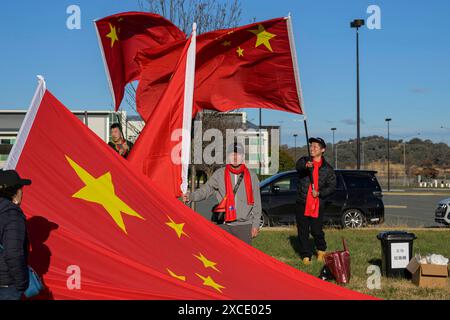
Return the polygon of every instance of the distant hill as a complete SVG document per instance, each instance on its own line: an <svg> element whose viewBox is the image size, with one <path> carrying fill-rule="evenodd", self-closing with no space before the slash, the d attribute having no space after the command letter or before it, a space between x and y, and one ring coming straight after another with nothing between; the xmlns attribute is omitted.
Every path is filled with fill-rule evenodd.
<svg viewBox="0 0 450 320"><path fill-rule="evenodd" d="M434 143L430 140L422 140L417 138L408 141L398 140L390 140L390 146L391 176L402 176L406 175L411 177L420 175L425 178L450 178L450 147L444 143ZM361 159L362 168L367 169L371 169L379 171L379 175L383 176L387 174L387 139L380 136L369 136L361 139L361 146L362 150ZM340 141L336 143L337 153L337 167L341 169L356 169L356 138L348 141ZM307 155L306 146L294 148L283 145L281 149L294 159L295 153L298 157ZM326 159L335 167L335 162L332 150L332 145L330 142L327 146Z"/></svg>

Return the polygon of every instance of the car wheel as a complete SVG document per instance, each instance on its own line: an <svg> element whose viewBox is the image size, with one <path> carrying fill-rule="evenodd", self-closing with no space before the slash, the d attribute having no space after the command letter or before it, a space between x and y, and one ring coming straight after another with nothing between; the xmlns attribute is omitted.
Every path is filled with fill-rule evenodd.
<svg viewBox="0 0 450 320"><path fill-rule="evenodd" d="M259 228L260 229L262 229L264 227L270 227L271 225L270 220L268 216L265 212L262 212L261 217Z"/></svg>
<svg viewBox="0 0 450 320"><path fill-rule="evenodd" d="M364 226L364 216L360 210L354 209L350 209L345 211L342 217L342 224L344 228L360 228Z"/></svg>

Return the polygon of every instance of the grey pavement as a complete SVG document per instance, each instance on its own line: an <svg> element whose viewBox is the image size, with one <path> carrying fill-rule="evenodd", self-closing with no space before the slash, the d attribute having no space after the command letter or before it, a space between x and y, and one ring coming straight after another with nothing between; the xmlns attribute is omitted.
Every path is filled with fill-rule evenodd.
<svg viewBox="0 0 450 320"><path fill-rule="evenodd" d="M439 201L446 198L450 198L450 192L440 191L433 192L415 191L395 191L397 192L384 193L383 201L385 205L385 225L388 226L425 227L434 227L443 226L434 222L434 211ZM217 203L215 196L208 199L197 203L196 204L196 211L207 219L210 219L212 206Z"/></svg>

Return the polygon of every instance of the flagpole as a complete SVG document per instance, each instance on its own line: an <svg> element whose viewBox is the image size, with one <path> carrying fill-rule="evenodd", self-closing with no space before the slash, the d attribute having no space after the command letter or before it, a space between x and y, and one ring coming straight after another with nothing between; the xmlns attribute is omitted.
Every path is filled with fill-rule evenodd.
<svg viewBox="0 0 450 320"><path fill-rule="evenodd" d="M185 86L184 95L183 118L182 137L181 160L182 169L181 173L182 177L181 178L182 182L180 186L182 193L186 195L188 188L188 170L190 161L191 141L192 116L194 88L196 55L196 24L194 21L192 32L190 45L188 49L186 63Z"/></svg>
<svg viewBox="0 0 450 320"><path fill-rule="evenodd" d="M305 109L302 91L299 71L298 64L297 54L295 44L295 38L294 38L292 22L291 14L289 13L285 19L287 20L287 27L290 47L292 56L294 73L296 82L296 86L299 99L303 115L306 143L309 158L311 161L311 154L309 146L309 138L307 122L307 117ZM312 180L310 169L309 171L309 176L312 187L312 190L315 190L313 179Z"/></svg>
<svg viewBox="0 0 450 320"><path fill-rule="evenodd" d="M43 76L38 75L38 85L27 112L21 126L15 142L12 148L4 167L5 170L12 170L16 168L19 159L32 126L38 110L44 95L46 91L46 84Z"/></svg>

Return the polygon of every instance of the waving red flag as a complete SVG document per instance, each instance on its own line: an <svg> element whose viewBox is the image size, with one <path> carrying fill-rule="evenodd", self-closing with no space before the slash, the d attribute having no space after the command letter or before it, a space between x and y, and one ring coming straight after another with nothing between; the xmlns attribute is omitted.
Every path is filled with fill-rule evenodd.
<svg viewBox="0 0 450 320"><path fill-rule="evenodd" d="M296 61L295 46L291 30L290 18L278 18L231 29L214 31L200 35L197 39L197 57L194 102L201 109L227 111L239 108L266 108L296 113L303 114L303 109L300 93L301 92ZM168 79L175 69L176 58L180 56L183 47L178 41L156 49L148 48L139 51L136 58L141 67L141 79L137 92L137 109L143 119L147 119L154 109L158 101L156 97L161 95L158 85L162 83L161 79Z"/></svg>
<svg viewBox="0 0 450 320"><path fill-rule="evenodd" d="M191 124L197 110L192 110L195 55L195 35L185 43L175 71L157 106L149 117L148 121L136 142L127 159L134 168L148 177L174 198L179 197L187 191L187 176L189 160ZM190 100L185 100L186 94L190 90ZM183 151L186 161L182 163ZM191 59L191 65L188 67L188 59ZM184 176L184 185L182 189L183 178Z"/></svg>
<svg viewBox="0 0 450 320"><path fill-rule="evenodd" d="M125 85L130 82L139 78L140 69L134 59L138 50L146 48L155 49L162 45L185 38L185 34L180 29L164 18L156 14L140 12L127 12L109 16L95 21L100 47L102 52L109 83L114 100L115 109L118 109L123 98Z"/></svg>
<svg viewBox="0 0 450 320"><path fill-rule="evenodd" d="M371 299L373 298L324 281L299 271L264 254L227 233L200 216L180 202L167 196L157 185L150 182L139 173L130 170L128 164L68 110L49 92L41 81L7 164L7 169L15 168L22 176L33 179L32 185L24 190L22 207L29 219L32 265L39 272L48 288L43 298L68 299Z"/></svg>

